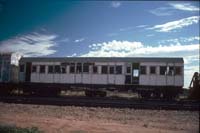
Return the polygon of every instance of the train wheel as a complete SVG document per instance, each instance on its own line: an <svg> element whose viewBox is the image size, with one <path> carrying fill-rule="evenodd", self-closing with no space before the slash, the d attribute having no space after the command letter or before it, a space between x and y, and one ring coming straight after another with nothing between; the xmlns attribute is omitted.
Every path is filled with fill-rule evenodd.
<svg viewBox="0 0 200 133"><path fill-rule="evenodd" d="M145 99L149 99L151 96L151 92L141 92L141 97Z"/></svg>
<svg viewBox="0 0 200 133"><path fill-rule="evenodd" d="M100 91L99 93L98 91L98 96L102 97L106 97L107 93L104 91Z"/></svg>
<svg viewBox="0 0 200 133"><path fill-rule="evenodd" d="M158 99L162 98L161 97L161 93L159 92L153 92L153 98Z"/></svg>
<svg viewBox="0 0 200 133"><path fill-rule="evenodd" d="M93 92L89 90L85 90L85 96L89 97L93 97L94 96Z"/></svg>

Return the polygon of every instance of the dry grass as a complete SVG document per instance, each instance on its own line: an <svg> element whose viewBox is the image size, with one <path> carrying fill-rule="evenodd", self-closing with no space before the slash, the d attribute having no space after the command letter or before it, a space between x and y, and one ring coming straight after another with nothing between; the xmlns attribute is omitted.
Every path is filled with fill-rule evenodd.
<svg viewBox="0 0 200 133"><path fill-rule="evenodd" d="M0 122L5 123L13 123L23 127L32 126L36 126L49 133L50 129L55 132L61 132L60 129L64 132L78 132L82 133L87 132L109 132L117 130L119 132L128 132L132 131L143 132L149 131L156 132L198 132L199 128L199 112L181 111L176 111L154 110L137 110L131 109L101 108L96 108L92 107L88 108L87 107L59 106L54 106L32 105L12 104L8 104L0 103ZM119 128L115 128L116 125Z"/></svg>

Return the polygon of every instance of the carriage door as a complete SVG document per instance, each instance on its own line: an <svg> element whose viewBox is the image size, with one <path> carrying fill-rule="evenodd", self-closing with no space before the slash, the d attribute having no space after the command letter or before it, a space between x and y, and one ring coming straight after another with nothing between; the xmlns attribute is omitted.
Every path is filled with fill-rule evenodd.
<svg viewBox="0 0 200 133"><path fill-rule="evenodd" d="M126 74L125 77L125 84L132 84L131 80L132 78L131 70L132 66L131 68L132 64L131 63L129 64L130 63L126 64L126 68L125 73Z"/></svg>
<svg viewBox="0 0 200 133"><path fill-rule="evenodd" d="M31 66L32 66L31 62L27 62L26 65L26 69L25 80L26 82L30 82L31 72Z"/></svg>
<svg viewBox="0 0 200 133"><path fill-rule="evenodd" d="M139 83L139 63L132 63L132 84L134 84L138 85Z"/></svg>

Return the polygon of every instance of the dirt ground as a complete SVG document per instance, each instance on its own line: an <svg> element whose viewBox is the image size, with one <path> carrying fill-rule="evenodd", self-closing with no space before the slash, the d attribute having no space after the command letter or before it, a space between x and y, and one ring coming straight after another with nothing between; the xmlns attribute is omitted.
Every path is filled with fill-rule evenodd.
<svg viewBox="0 0 200 133"><path fill-rule="evenodd" d="M36 105L8 104L4 103L0 103L0 125L14 125L20 127L37 127L46 133L109 133L147 133L164 133L168 132L173 133L199 133L199 111L192 112L188 111L176 111L154 110L143 110L127 109L105 108L96 108L65 106L58 106Z"/></svg>

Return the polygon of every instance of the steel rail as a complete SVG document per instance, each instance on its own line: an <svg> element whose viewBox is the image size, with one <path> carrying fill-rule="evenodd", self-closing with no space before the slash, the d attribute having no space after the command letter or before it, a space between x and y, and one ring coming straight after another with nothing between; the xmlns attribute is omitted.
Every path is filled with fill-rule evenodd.
<svg viewBox="0 0 200 133"><path fill-rule="evenodd" d="M181 110L196 111L200 111L199 101L179 100L181 101L172 100L174 101L160 100L152 100L138 99L134 99L114 98L100 98L76 97L69 96L67 97L38 97L18 96L9 96L7 97L0 97L0 102L8 103L25 104L30 104L49 105L68 106L76 106L95 107L101 107L120 108L125 108L144 109L150 109L169 110Z"/></svg>

